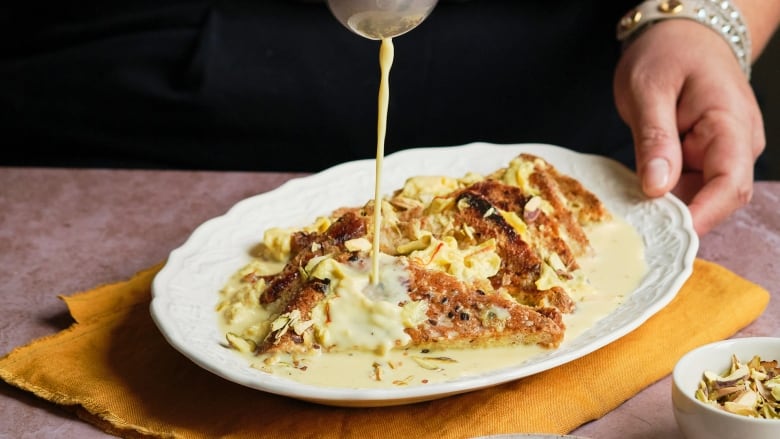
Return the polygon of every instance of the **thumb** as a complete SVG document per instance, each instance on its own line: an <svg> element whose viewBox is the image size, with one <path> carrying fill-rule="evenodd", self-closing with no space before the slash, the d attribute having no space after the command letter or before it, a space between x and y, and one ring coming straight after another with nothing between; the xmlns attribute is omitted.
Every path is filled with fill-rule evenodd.
<svg viewBox="0 0 780 439"><path fill-rule="evenodd" d="M629 111L630 117L628 123L632 132L634 143L637 170L643 191L647 195L651 197L662 196L668 192L676 185L681 173L682 165L682 151L676 118L676 96L663 93L639 92L635 98L633 111Z"/></svg>

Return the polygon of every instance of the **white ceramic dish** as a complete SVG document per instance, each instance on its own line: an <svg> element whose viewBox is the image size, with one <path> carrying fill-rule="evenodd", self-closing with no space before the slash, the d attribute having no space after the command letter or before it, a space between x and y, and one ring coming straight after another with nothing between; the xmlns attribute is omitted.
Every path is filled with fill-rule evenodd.
<svg viewBox="0 0 780 439"><path fill-rule="evenodd" d="M713 343L695 349L684 355L675 366L672 377L672 401L675 418L681 431L687 439L723 439L727 438L754 439L780 439L780 420L752 418L729 413L703 403L695 399L695 392L704 372L709 371L722 374L731 365L731 356L736 355L742 362L747 362L755 355L759 355L762 360L780 360L780 338L772 337L749 337L731 339Z"/></svg>
<svg viewBox="0 0 780 439"><path fill-rule="evenodd" d="M560 348L517 365L441 383L385 389L337 388L306 385L249 368L246 359L223 347L224 341L214 309L219 291L232 273L249 261L249 249L261 240L263 230L273 226L302 226L340 206L363 204L373 196L374 160L355 161L339 165L314 175L289 181L275 190L240 201L224 215L207 221L195 230L187 241L172 253L153 283L152 317L170 344L200 366L224 378L255 389L324 404L347 406L372 406L393 405L432 399L492 386L540 372L581 357L619 338L637 327L671 301L690 274L699 242L686 207L672 195L651 200L642 196L635 174L617 162L599 156L576 153L556 146L536 144L506 145L477 143L464 146L409 149L385 157L382 185L386 193L401 186L407 177L418 175L444 175L460 177L468 171L485 174L505 165L520 152L529 152L545 158L561 171L578 179L601 198L609 209L635 226L644 240L648 272L635 292L616 310L580 336L564 342Z"/></svg>

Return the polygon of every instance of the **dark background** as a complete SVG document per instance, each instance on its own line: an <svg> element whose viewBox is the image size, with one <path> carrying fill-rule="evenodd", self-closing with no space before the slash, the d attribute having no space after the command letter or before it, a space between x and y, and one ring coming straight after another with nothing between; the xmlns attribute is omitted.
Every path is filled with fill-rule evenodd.
<svg viewBox="0 0 780 439"><path fill-rule="evenodd" d="M3 134L0 165L191 169L228 169L258 171L317 171L340 162L374 156L378 75L377 42L356 37L338 24L323 5L286 0L169 0L130 0L118 3L87 0L75 3L61 3L42 10L34 5L16 5L11 14L0 13L0 130ZM386 153L414 146L456 145L476 141L500 143L544 142L613 157L633 168L630 133L614 111L611 75L621 47L614 37L614 25L635 0L603 0L598 8L576 0L545 1L485 0L464 2L444 0L419 28L397 40L391 83L391 99ZM780 180L780 39L776 36L753 69L753 86L764 113L768 148L756 168L759 178Z"/></svg>
<svg viewBox="0 0 780 439"><path fill-rule="evenodd" d="M767 144L764 154L764 163L766 167L766 179L780 180L780 34L776 33L763 53L753 67L752 82L763 111L766 134Z"/></svg>

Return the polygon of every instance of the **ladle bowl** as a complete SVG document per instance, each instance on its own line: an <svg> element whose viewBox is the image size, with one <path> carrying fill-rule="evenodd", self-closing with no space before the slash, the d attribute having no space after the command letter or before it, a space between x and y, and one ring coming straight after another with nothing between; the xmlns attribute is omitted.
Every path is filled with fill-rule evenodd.
<svg viewBox="0 0 780 439"><path fill-rule="evenodd" d="M353 32L363 37L374 40L397 37L411 31L426 19L436 5L437 0L327 0L328 7L339 22Z"/></svg>

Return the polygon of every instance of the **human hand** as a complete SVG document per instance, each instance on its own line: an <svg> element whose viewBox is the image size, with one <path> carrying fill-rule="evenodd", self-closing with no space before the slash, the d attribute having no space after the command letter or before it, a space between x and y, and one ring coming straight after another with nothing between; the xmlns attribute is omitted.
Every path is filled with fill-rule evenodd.
<svg viewBox="0 0 780 439"><path fill-rule="evenodd" d="M643 190L648 196L657 197L671 191L688 204L697 234L703 235L735 211L749 202L753 188L753 168L756 160L765 147L765 135L761 113L751 87L730 47L717 33L692 20L676 19L660 22L650 27L629 44L619 61L614 78L615 102L620 115L632 130L638 172Z"/></svg>

